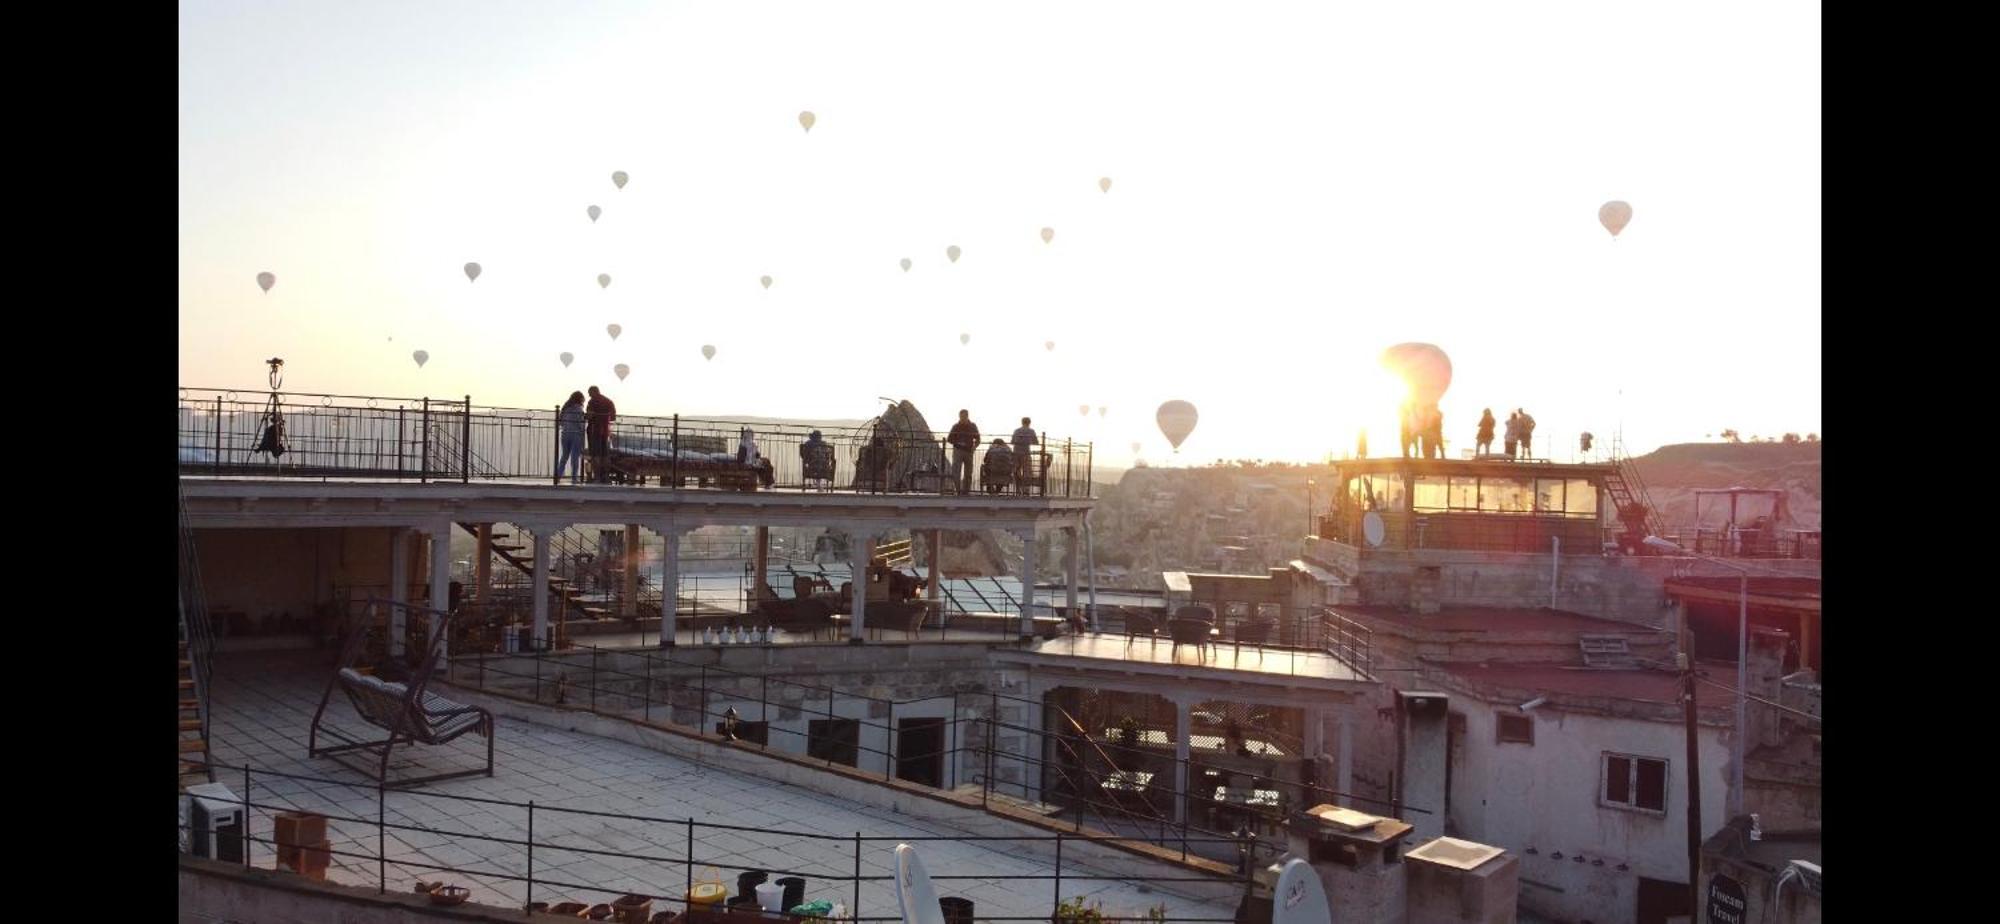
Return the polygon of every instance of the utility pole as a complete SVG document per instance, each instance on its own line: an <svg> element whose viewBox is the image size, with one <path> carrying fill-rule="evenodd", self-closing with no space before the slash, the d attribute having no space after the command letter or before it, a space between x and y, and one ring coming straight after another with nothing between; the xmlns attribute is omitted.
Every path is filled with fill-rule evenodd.
<svg viewBox="0 0 2000 924"><path fill-rule="evenodd" d="M1682 675L1686 755L1687 759L1687 847L1689 863L1690 914L1699 908L1699 862L1701 839L1700 779L1697 730L1696 679L1691 651L1684 646L1678 657ZM1683 640L1691 641L1690 635L1683 627Z"/></svg>

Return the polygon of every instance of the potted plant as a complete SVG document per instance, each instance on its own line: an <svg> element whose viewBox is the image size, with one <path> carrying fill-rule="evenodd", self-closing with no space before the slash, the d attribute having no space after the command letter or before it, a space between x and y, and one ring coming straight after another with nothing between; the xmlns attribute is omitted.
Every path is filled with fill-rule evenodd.
<svg viewBox="0 0 2000 924"><path fill-rule="evenodd" d="M1081 895L1060 902L1051 918L1052 924L1105 924L1101 902L1092 902L1087 905Z"/></svg>

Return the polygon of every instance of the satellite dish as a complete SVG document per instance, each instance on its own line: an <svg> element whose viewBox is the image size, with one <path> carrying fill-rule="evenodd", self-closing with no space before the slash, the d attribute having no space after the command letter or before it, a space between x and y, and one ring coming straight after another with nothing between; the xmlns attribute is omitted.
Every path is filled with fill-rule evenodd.
<svg viewBox="0 0 2000 924"><path fill-rule="evenodd" d="M915 848L908 844L899 844L894 848L896 877L895 887L904 924L944 924L942 909L929 875L917 855Z"/></svg>
<svg viewBox="0 0 2000 924"><path fill-rule="evenodd" d="M1370 548L1378 548L1382 546L1386 538L1386 526L1380 514L1375 511L1367 511L1362 518L1364 539Z"/></svg>
<svg viewBox="0 0 2000 924"><path fill-rule="evenodd" d="M1271 924L1331 924L1330 903L1317 873L1304 859L1295 858L1288 861L1282 869L1273 891Z"/></svg>

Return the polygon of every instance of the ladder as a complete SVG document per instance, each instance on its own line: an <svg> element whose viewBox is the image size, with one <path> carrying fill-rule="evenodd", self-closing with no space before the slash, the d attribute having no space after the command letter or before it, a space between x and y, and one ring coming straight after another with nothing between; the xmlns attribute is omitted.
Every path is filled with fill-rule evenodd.
<svg viewBox="0 0 2000 924"><path fill-rule="evenodd" d="M1605 486L1613 501L1618 518L1630 528L1637 528L1643 535L1663 536L1662 524L1647 492L1647 488L1632 461L1626 454L1620 436L1614 436L1612 448L1612 468L1605 476ZM1634 523L1627 513L1636 507L1643 511Z"/></svg>

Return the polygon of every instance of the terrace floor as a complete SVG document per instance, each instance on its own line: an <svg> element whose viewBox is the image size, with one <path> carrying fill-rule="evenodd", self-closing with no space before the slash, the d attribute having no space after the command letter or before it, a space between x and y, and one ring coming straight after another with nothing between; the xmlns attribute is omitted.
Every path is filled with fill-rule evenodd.
<svg viewBox="0 0 2000 924"><path fill-rule="evenodd" d="M471 887L475 903L518 908L528 897L525 883L483 876L431 872L411 863L520 875L528 868L524 846L451 835L467 833L521 841L528 833L526 803L535 802L535 900L606 902L627 891L679 895L686 888L690 817L697 869L714 864L733 893L738 869L784 870L808 878L806 898L844 901L862 917L895 917L898 903L887 880L861 884L858 907L852 884L823 879L854 874L854 834L892 839L863 842L862 875L891 875L895 838L971 836L967 831L602 738L500 718L493 776L465 778L387 794L380 808L386 822L445 831L388 831L386 887L405 891L416 878L444 879ZM252 769L253 837L271 838L273 813L289 808L326 813L335 856L329 880L368 887L377 884L377 790L331 760L306 758L308 729L331 664L322 652L225 654L216 663L212 741L215 764L240 769L219 771L216 778L241 796L245 764ZM919 848L941 894L970 898L981 918L1047 918L1054 900L1054 882L1006 878L1051 875L1055 866L1008 841L919 841ZM1172 918L1229 920L1235 904L1193 901L1153 891L1137 883L1071 879L1095 872L1065 860L1062 894L1102 901L1107 916L1142 917L1145 909L1164 902ZM397 752L391 775L479 765L484 740L470 734L443 748L417 747ZM252 863L268 867L276 861L272 844L253 844ZM565 810L649 816L650 822L570 813ZM289 773L354 784L271 778L264 772ZM573 848L640 854L653 859L582 854ZM329 713L351 717L351 708L337 698ZM706 824L769 829L731 832ZM468 801L453 797L501 800L515 805Z"/></svg>

